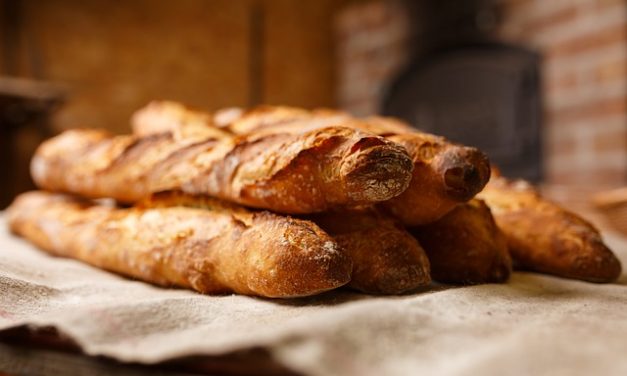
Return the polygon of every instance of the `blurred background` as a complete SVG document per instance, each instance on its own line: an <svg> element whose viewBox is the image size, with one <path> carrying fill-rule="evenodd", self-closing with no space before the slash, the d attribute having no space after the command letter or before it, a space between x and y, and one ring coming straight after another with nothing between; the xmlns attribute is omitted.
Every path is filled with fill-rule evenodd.
<svg viewBox="0 0 627 376"><path fill-rule="evenodd" d="M100 0L0 0L0 209L17 193L32 187L28 174L28 161L39 141L70 127L102 127L117 133L127 133L131 113L153 99L173 99L208 111L228 106L252 106L262 103L307 107L339 107L360 116L379 113L401 117L418 127L484 149L507 175L520 176L549 186L584 187L596 190L622 186L627 182L627 0L311 0L130 0L119 2Z"/></svg>

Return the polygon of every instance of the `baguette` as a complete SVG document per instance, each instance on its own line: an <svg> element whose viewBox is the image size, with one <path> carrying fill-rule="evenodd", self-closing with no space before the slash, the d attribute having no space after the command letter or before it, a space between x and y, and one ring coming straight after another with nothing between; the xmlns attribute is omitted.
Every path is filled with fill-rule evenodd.
<svg viewBox="0 0 627 376"><path fill-rule="evenodd" d="M306 217L328 233L350 257L353 263L351 280L347 286L362 292L376 294L399 294L430 283L429 262L419 243L405 230L388 217L371 209L344 211L339 213L331 212L314 214ZM213 211L222 211L240 213L250 213L247 209L203 196L193 196L178 192L162 192L139 204L143 207L167 207L182 206L196 208L202 208Z"/></svg>
<svg viewBox="0 0 627 376"><path fill-rule="evenodd" d="M408 151L414 166L410 185L403 193L381 204L382 208L401 220L405 225L412 226L430 223L440 218L460 203L466 202L477 194L486 184L490 175L490 166L487 157L477 149L449 143L446 139L418 131L403 122L389 118L375 117L359 120L339 111L327 110L308 111L289 107L260 106L254 109L232 117L231 123L220 120L220 129L229 131L235 135L251 135L266 136L304 132L331 126L342 126L382 136L402 146ZM154 104L140 111L154 113L143 122L134 121L134 131L140 134L149 133L154 127L150 120L153 119L157 123L168 123L175 133L183 131L178 127L185 127L183 119L187 118L185 107L177 105L178 111L159 111L159 106ZM216 120L208 120L212 117L207 114L205 124L206 128L215 128ZM175 105L167 102L161 105L166 107Z"/></svg>
<svg viewBox="0 0 627 376"><path fill-rule="evenodd" d="M383 294L398 294L430 283L429 264L424 251L413 237L390 218L371 209L321 213L308 217L330 234L349 254L353 260L354 268L349 287L366 293ZM178 104L170 102L153 102L133 116L132 122L134 134L147 135L167 130L175 134L184 134L187 126L185 120L195 113ZM163 194L152 200L151 205L180 205L196 207L209 204L215 206L215 200L194 196L172 193L168 196ZM286 108L281 115L288 119L292 116L308 115L308 111ZM220 129L215 127L208 113L204 118L206 129ZM262 113L266 110L262 107L253 111Z"/></svg>
<svg viewBox="0 0 627 376"><path fill-rule="evenodd" d="M367 293L376 294L399 294L427 285L431 282L429 262L424 250L416 239L394 220L390 217L371 209L320 213L308 217L333 237L336 242L351 256L353 263L352 278L347 287Z"/></svg>
<svg viewBox="0 0 627 376"><path fill-rule="evenodd" d="M302 109L284 106L274 106L262 105L247 111L240 111L237 116L229 117L230 122L225 121L222 115L220 122L215 115L212 121L206 121L205 126L220 123L220 128L234 134L263 133L288 133L305 129L313 129L335 125L341 125L386 137L399 134L418 133L418 130L399 120L387 117L374 116L363 119L356 118L343 111L327 109L316 109L309 111ZM154 114L155 118L161 117L161 121L169 117L168 123L181 125L180 118L187 116L185 110L193 111L180 104L176 104L180 112L176 113L172 111L168 114ZM175 106L174 102L166 102L162 105ZM216 114L223 112L219 110ZM212 118L208 115L207 119Z"/></svg>
<svg viewBox="0 0 627 376"><path fill-rule="evenodd" d="M401 194L380 205L408 226L416 226L431 223L441 218L459 204L466 202L475 196L485 185L489 179L490 173L490 165L486 155L475 148L462 146L450 143L443 138L424 133L413 132L404 134L390 135L388 139L404 147L412 158L414 165L410 187Z"/></svg>
<svg viewBox="0 0 627 376"><path fill-rule="evenodd" d="M343 112L328 110L316 110L311 112L293 108L263 106L242 115L225 128L236 134L256 132L264 134L283 133L305 129L309 130L332 125L339 125L382 136L404 147L408 152L414 163L414 168L410 185L403 193L381 204L383 208L401 220L405 225L414 226L434 222L459 204L468 201L484 188L490 178L490 164L486 155L475 148L454 144L443 138L419 131L396 119L383 117L372 117L361 120L351 117Z"/></svg>
<svg viewBox="0 0 627 376"><path fill-rule="evenodd" d="M99 130L70 130L43 143L36 152L31 165L32 177L41 189L79 194L88 198L110 197L124 203L137 202L151 193L166 190L181 190L191 194L206 194L241 204L288 214L303 214L323 211L336 206L349 206L369 204L394 197L406 189L411 178L412 162L403 148L383 138L342 127L328 127L307 132L263 136L253 135L246 137L190 138L180 137L170 132L156 134L146 137L122 136L110 136Z"/></svg>
<svg viewBox="0 0 627 376"><path fill-rule="evenodd" d="M214 115L207 113L190 109L177 102L165 101L153 101L143 108L135 112L131 119L131 123L133 134L142 137L148 136L161 133L172 133L175 139L200 139L198 140L213 138L218 139L231 137L229 132L222 130L218 124L213 122ZM225 117L223 112L221 117L218 113L218 119Z"/></svg>
<svg viewBox="0 0 627 376"><path fill-rule="evenodd" d="M239 117L233 118L231 122L223 125L223 129L227 130L231 133L237 135L241 135L253 133L262 134L292 133L307 130L317 129L329 126L343 125L357 120L346 113L341 111L326 109L318 109L311 111L294 107L280 106L261 105L247 111L243 111Z"/></svg>
<svg viewBox="0 0 627 376"><path fill-rule="evenodd" d="M509 278L512 268L512 263L504 236L498 228L491 214L490 210L482 200L474 199L458 206L439 220L434 223L410 229L411 233L415 235L424 248L430 260L433 279L442 283L463 284L498 283L504 282Z"/></svg>
<svg viewBox="0 0 627 376"><path fill-rule="evenodd" d="M609 248L605 245L599 232L594 226L577 215L566 210L557 205L542 198L539 193L524 181L509 181L504 178L493 178L483 192L479 195L491 208L497 223L505 235L515 268L550 274L561 277L600 283L612 282L620 276L622 268L620 262Z"/></svg>
<svg viewBox="0 0 627 376"><path fill-rule="evenodd" d="M101 205L66 195L41 192L30 192L18 196L8 210L9 225L13 232L24 237L45 250L55 255L74 258L95 266L162 286L179 286L210 294L235 293L276 298L307 296L338 287L349 282L352 267L351 260L328 235L312 222L274 215L268 212L253 213L244 211L202 210L178 207L170 208L138 208L122 209Z"/></svg>

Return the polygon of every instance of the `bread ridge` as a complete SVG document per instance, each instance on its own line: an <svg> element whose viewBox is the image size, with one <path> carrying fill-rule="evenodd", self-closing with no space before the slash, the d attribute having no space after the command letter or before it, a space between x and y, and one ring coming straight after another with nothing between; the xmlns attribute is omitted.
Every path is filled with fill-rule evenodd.
<svg viewBox="0 0 627 376"><path fill-rule="evenodd" d="M359 291L376 294L396 294L411 290L430 283L429 262L418 241L389 216L373 208L360 209L340 209L306 216L325 230L346 250L353 260L354 267L351 280L348 286ZM174 134L185 134L186 125L185 120L191 116L199 117L193 111L175 102L153 102L137 112L143 116L133 116L133 132L142 135L148 135L166 129ZM208 205L211 210L215 209L216 201L208 197L187 195L183 193L165 192L154 197L148 204L159 205L201 207ZM276 128L276 124L269 122L270 132L259 131L251 132L255 137L281 134ZM284 117L289 121L293 113L305 117L309 115L309 111L288 109L279 115ZM272 106L254 108L251 112L263 114L268 111L271 116L268 120L276 120ZM218 129L212 122L210 114L204 114L205 128L209 130ZM321 124L309 124L305 127L298 127L299 132L318 130ZM348 115L325 110L325 113L340 117ZM242 210L242 208L230 206L228 210ZM285 133L293 133L294 128L290 127ZM324 126L330 126L333 122L325 122Z"/></svg>
<svg viewBox="0 0 627 376"><path fill-rule="evenodd" d="M424 251L416 239L390 217L371 208L320 213L305 216L304 219L311 221L331 236L353 261L353 268L350 281L347 286L362 292L374 294L399 294L430 284L429 261ZM161 192L138 204L141 207L168 207L183 206L231 213L235 216L250 215L250 211L238 205L231 204L205 196L197 196L171 191Z"/></svg>
<svg viewBox="0 0 627 376"><path fill-rule="evenodd" d="M349 281L352 268L351 260L332 238L310 221L280 216L267 212L236 212L225 210L203 210L180 207L154 207L118 208L95 203L69 195L35 191L19 195L8 209L9 226L13 232L24 237L46 251L55 255L74 258L95 266L158 285L186 287L207 294L237 293L275 298L285 298L311 295L339 287Z"/></svg>
<svg viewBox="0 0 627 376"><path fill-rule="evenodd" d="M489 208L483 200L473 199L466 203L461 204L434 223L411 228L410 232L415 236L423 246L431 262L432 276L434 280L444 283L461 284L504 283L510 276L512 269L512 263L505 237L497 226Z"/></svg>
<svg viewBox="0 0 627 376"><path fill-rule="evenodd" d="M301 214L323 211L338 205L360 205L386 200L405 190L411 178L412 162L403 148L380 137L343 127L327 127L297 134L238 137L184 138L168 132L139 137L129 135L110 136L99 130L69 130L43 143L36 152L31 164L32 177L40 188L78 194L89 198L110 197L125 203L136 202L154 192L172 189L179 189L192 194L206 194L249 206L290 214Z"/></svg>
<svg viewBox="0 0 627 376"><path fill-rule="evenodd" d="M398 221L374 208L365 208L318 213L306 217L311 220L332 236L337 242L351 257L353 261L352 279L347 286L362 292L374 294L398 294L407 292L430 284L431 280L430 262L422 246Z"/></svg>
<svg viewBox="0 0 627 376"><path fill-rule="evenodd" d="M405 123L396 119L376 116L360 119L351 116L345 112L326 109L308 110L284 106L269 106L265 105L239 112L239 116L232 118L229 123L221 123L218 129L228 131L234 135L255 135L259 137L300 133L331 126L340 126L384 137L404 148L412 159L413 167L412 177L408 187L400 194L381 203L380 207L402 221L405 225L414 226L434 222L450 211L457 205L471 199L486 185L490 175L490 166L487 156L478 149L452 143L444 138L419 131ZM181 127L185 127L183 120L189 110L183 105L170 102L153 103L139 112L153 112L152 118L160 118L159 123L169 123L169 129L175 133L182 132ZM134 130L147 135L155 126L149 121L137 121L133 123ZM205 125L209 129L216 128L214 119L207 113Z"/></svg>
<svg viewBox="0 0 627 376"><path fill-rule="evenodd" d="M561 277L600 283L606 283L614 281L620 276L622 269L621 263L603 241L601 234L593 225L579 216L546 199L530 184L522 180L511 180L501 177L495 177L479 195L491 208L497 224L505 235L515 268L540 272Z"/></svg>

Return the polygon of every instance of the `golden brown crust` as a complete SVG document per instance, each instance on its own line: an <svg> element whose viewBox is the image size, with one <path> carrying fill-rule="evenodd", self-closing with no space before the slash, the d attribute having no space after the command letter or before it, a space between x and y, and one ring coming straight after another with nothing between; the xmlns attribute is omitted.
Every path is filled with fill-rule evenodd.
<svg viewBox="0 0 627 376"><path fill-rule="evenodd" d="M482 200L474 199L458 206L438 221L427 225L414 228L411 231L423 246L431 262L432 278L440 282L458 284L500 283L506 281L511 274L512 264L505 238L495 223L489 209Z"/></svg>
<svg viewBox="0 0 627 376"><path fill-rule="evenodd" d="M133 134L142 137L162 133L172 133L176 139L189 138L202 139L213 138L217 139L231 136L228 132L220 129L219 125L213 122L214 116L211 114L191 109L179 103L170 101L152 101L147 105L134 113L131 119L131 123ZM227 113L224 112L220 114L223 119Z"/></svg>
<svg viewBox="0 0 627 376"><path fill-rule="evenodd" d="M386 209L408 226L415 226L434 222L450 211L457 205L471 199L483 188L489 179L490 173L490 165L486 156L476 148L467 147L451 144L443 138L423 133L415 132L388 136L388 139L404 146L414 161L414 170L409 188L400 195L380 205Z"/></svg>
<svg viewBox="0 0 627 376"><path fill-rule="evenodd" d="M522 181L509 182L504 178L494 178L480 195L491 208L497 223L507 238L509 248L516 268L531 270L563 277L601 283L615 281L621 273L621 263L604 243L598 230L592 225L578 216L544 199L528 184Z"/></svg>
<svg viewBox="0 0 627 376"><path fill-rule="evenodd" d="M352 258L354 267L351 280L348 286L359 291L376 294L399 294L430 284L430 275L429 262L424 251L416 239L389 217L370 209L323 213L308 217L334 238L338 243Z"/></svg>
<svg viewBox="0 0 627 376"><path fill-rule="evenodd" d="M159 190L179 189L192 194L207 194L253 207L270 209L282 213L309 213L322 211L338 205L360 205L386 200L399 194L406 189L411 177L412 163L404 149L390 141L347 128L330 127L297 134L255 135L235 138L205 139L178 137L169 132L143 137L122 136L110 137L100 131L86 130L67 131L43 143L34 156L31 167L33 178L40 187L45 189L79 194L90 198L111 197L123 202L135 202Z"/></svg>
<svg viewBox="0 0 627 376"><path fill-rule="evenodd" d="M434 222L460 203L467 201L476 195L486 184L490 175L490 166L487 158L479 149L453 144L441 137L423 133L396 119L384 117L372 117L362 120L352 117L345 113L331 110L318 110L310 111L289 107L261 106L238 115L229 123L224 123L222 128L239 135L273 136L305 132L331 126L340 126L355 129L382 136L404 147L412 159L414 166L410 185L403 193L380 205L386 210L398 218L406 225L414 226ZM175 118L186 118L184 114L172 112L168 114L156 114L152 118L169 116L174 118L170 123L177 123L183 126L184 122ZM213 127L212 122L207 121L205 125L209 128ZM150 124L146 124L145 128L150 130Z"/></svg>
<svg viewBox="0 0 627 376"><path fill-rule="evenodd" d="M377 294L399 294L430 283L429 263L424 251L415 239L403 228L390 218L371 209L362 210L344 210L340 212L328 212L307 216L307 219L315 223L331 236L351 258L353 262L352 276L348 286L363 292ZM193 196L178 192L162 192L141 203L142 207L163 207L182 206L249 215L250 211L240 206L231 204L204 196Z"/></svg>
<svg viewBox="0 0 627 376"><path fill-rule="evenodd" d="M490 166L487 156L477 149L454 144L443 138L418 131L400 120L384 117L372 117L361 120L339 111L325 110L307 111L299 108L263 106L244 113L225 128L236 134L248 134L253 133L267 135L300 132L331 126L340 126L355 129L382 136L404 147L408 152L414 163L412 179L408 188L400 195L380 205L407 225L414 226L433 222L451 210L458 204L467 201L476 195L488 182L490 175Z"/></svg>
<svg viewBox="0 0 627 376"><path fill-rule="evenodd" d="M371 116L366 118L364 122L370 132L378 135L385 136L397 135L411 133L419 132L417 129L402 121L396 118L391 117L379 116Z"/></svg>
<svg viewBox="0 0 627 376"><path fill-rule="evenodd" d="M293 133L296 128L298 131L316 129L337 125L352 118L346 113L334 110L324 109L314 110L313 112L299 108L284 106L274 106L262 105L251 109L242 113L240 117L233 119L233 121L224 127L233 134L240 135L252 133L263 133L267 130L271 133ZM315 120L314 124L312 124L312 120Z"/></svg>
<svg viewBox="0 0 627 376"><path fill-rule="evenodd" d="M47 251L56 255L75 258L99 267L159 285L188 287L204 293L223 293L232 292L269 297L289 297L310 295L335 288L348 282L352 268L350 259L327 234L308 221L279 216L266 212L252 213L247 211L203 210L180 207L172 207L120 209L101 205L64 195L41 192L30 192L18 196L8 211L9 223L12 231L26 238Z"/></svg>

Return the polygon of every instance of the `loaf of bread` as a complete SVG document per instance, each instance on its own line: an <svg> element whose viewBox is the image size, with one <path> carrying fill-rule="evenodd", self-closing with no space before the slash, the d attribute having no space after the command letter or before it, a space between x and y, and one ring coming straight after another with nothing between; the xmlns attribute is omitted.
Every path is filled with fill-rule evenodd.
<svg viewBox="0 0 627 376"><path fill-rule="evenodd" d="M10 229L52 254L74 258L95 266L158 285L186 287L209 294L236 292L242 294L281 298L311 295L338 287L349 282L352 267L351 260L333 239L312 222L261 212L222 210L222 205L215 205L213 210L207 205L202 209L179 207L140 207L124 209L101 205L66 195L41 192L32 192L19 195L7 211Z"/></svg>
<svg viewBox="0 0 627 376"><path fill-rule="evenodd" d="M387 200L403 192L409 184L413 167L412 161L402 147L383 138L344 127L327 127L306 132L260 136L188 138L168 132L145 137L129 136L111 136L99 130L71 130L44 142L38 149L31 163L32 176L41 189L78 194L88 198L109 197L125 203L135 202L155 192L166 190L180 190L193 194L205 194L257 208L269 209L280 213L299 214L318 212L337 206L362 205Z"/></svg>
<svg viewBox="0 0 627 376"><path fill-rule="evenodd" d="M328 233L349 256L353 262L353 270L348 287L367 293L378 294L397 294L415 289L430 283L429 262L425 253L415 238L390 218L372 209L362 209L360 210L343 210L339 212L327 212L310 215L306 217ZM161 192L140 203L140 207L170 207L181 206L205 209L213 211L223 211L250 215L250 211L240 206L231 204L204 196L195 196L177 192Z"/></svg>
<svg viewBox="0 0 627 376"><path fill-rule="evenodd" d="M232 118L230 123L223 124L223 128L233 134L240 135L253 133L264 134L289 133L321 128L329 126L335 126L357 120L345 112L327 109L317 109L311 111L299 108L284 106L279 106L261 105L240 113L240 116Z"/></svg>
<svg viewBox="0 0 627 376"><path fill-rule="evenodd" d="M437 281L445 283L462 284L497 283L504 282L509 278L512 268L512 262L507 247L506 239L497 226L489 209L483 201L475 199L458 206L439 220L433 223L411 229L411 233L415 235L423 246L431 262L432 278Z"/></svg>
<svg viewBox="0 0 627 376"><path fill-rule="evenodd" d="M172 133L175 139L181 139L188 138L203 140L201 139L215 138L217 139L232 136L229 132L222 130L218 124L213 121L214 115L200 111L193 110L177 102L165 101L153 101L143 108L135 112L131 119L131 123L133 134L142 137L162 133ZM224 111L222 111L223 115L218 114L218 120L224 117ZM228 117L225 121L230 121Z"/></svg>
<svg viewBox="0 0 627 376"><path fill-rule="evenodd" d="M487 156L477 149L452 143L443 138L419 131L396 119L383 117L372 117L364 119L356 119L343 112L330 110L307 111L295 108L264 106L244 113L225 128L236 134L244 134L255 132L264 134L293 132L305 129L309 130L334 125L339 125L386 137L388 139L406 148L414 163L414 170L409 188L400 195L380 205L407 225L414 226L433 222L451 210L458 204L467 201L476 195L488 182L490 175L490 166Z"/></svg>
<svg viewBox="0 0 627 376"><path fill-rule="evenodd" d="M599 232L594 226L578 216L545 199L525 181L510 181L501 177L493 178L479 197L485 200L491 209L498 225L505 235L515 268L540 272L563 277L601 283L611 282L617 279L621 272L621 263L604 243Z"/></svg>
<svg viewBox="0 0 627 376"><path fill-rule="evenodd" d="M403 193L381 204L382 208L401 220L406 225L412 226L430 223L440 218L460 203L468 201L484 187L490 177L490 166L487 157L477 149L454 144L443 138L421 132L400 121L391 118L375 117L364 119L356 119L343 112L331 110L317 110L311 111L288 107L261 106L246 112L241 111L228 122L222 120L219 127L214 125L218 122L208 114L204 117L206 127L222 131L226 130L235 135L273 136L305 132L332 126L340 126L363 131L385 137L389 140L404 147L412 159L414 167L410 185ZM148 134L157 129L163 129L159 124L169 124L169 129L176 133L187 132L179 128L186 126L185 119L191 116L198 117L197 112L186 110L184 106L166 102L152 104L139 112L152 115L143 117L144 122L134 121L134 131L139 134ZM176 111L166 109L176 107Z"/></svg>
<svg viewBox="0 0 627 376"><path fill-rule="evenodd" d="M319 213L307 217L332 236L337 243L346 250L353 260L353 271L351 280L347 286L359 291L375 294L397 294L410 291L422 286L428 285L431 281L429 261L425 252L417 240L392 218L371 208L367 209Z"/></svg>
<svg viewBox="0 0 627 376"><path fill-rule="evenodd" d="M274 106L262 105L246 111L240 110L235 117L218 116L223 110L218 111L213 117L207 116L212 121L206 121L205 125L216 126L233 134L264 133L288 133L304 129L314 129L328 126L339 125L361 130L381 136L388 136L409 133L420 133L417 129L397 119L388 117L373 116L363 119L354 117L343 111L328 109L315 109L310 111L298 108L283 106ZM163 121L172 125L181 123L180 118L186 116L185 111L195 111L175 102L160 102L163 107L176 107L181 111L177 113L170 111L167 115L162 111L160 115L153 111L160 107L155 103L150 112ZM147 106L144 110L149 110L151 106ZM164 121L167 117L170 120Z"/></svg>

